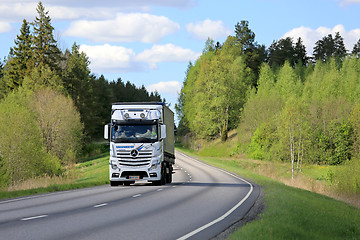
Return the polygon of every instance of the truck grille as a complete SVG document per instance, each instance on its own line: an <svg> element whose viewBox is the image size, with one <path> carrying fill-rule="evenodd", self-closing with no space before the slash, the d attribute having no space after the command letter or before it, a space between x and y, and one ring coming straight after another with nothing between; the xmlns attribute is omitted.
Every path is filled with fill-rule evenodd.
<svg viewBox="0 0 360 240"><path fill-rule="evenodd" d="M121 167L122 166L127 166L140 167L149 165L151 162L152 151L146 150L142 150L138 151L138 154L134 157L130 154L132 153L130 152L134 150L128 150L121 149L116 151L118 160Z"/></svg>

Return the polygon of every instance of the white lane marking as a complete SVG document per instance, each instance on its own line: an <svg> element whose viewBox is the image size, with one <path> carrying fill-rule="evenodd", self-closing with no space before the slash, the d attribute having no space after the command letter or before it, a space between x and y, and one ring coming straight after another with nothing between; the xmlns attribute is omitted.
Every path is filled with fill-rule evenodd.
<svg viewBox="0 0 360 240"><path fill-rule="evenodd" d="M101 207L108 205L108 203L103 203L101 204L99 204L92 207L96 208Z"/></svg>
<svg viewBox="0 0 360 240"><path fill-rule="evenodd" d="M231 214L233 212L245 202L249 197L253 191L253 185L249 182L244 179L233 174L222 169L214 167L192 158L194 160L203 165L205 165L214 168L218 170L242 181L250 185L250 189L246 196L232 208L229 210L224 214L218 218L207 224L206 224L199 228L177 239L178 240L184 240L191 237L205 229L221 221Z"/></svg>
<svg viewBox="0 0 360 240"><path fill-rule="evenodd" d="M140 195L142 194L137 194L131 197L133 197L134 198L142 196Z"/></svg>
<svg viewBox="0 0 360 240"><path fill-rule="evenodd" d="M25 218L20 219L23 221L33 220L35 219L44 218L48 216L49 215L40 215L38 216L31 217Z"/></svg>
<svg viewBox="0 0 360 240"><path fill-rule="evenodd" d="M159 189L156 191L162 191L164 189Z"/></svg>

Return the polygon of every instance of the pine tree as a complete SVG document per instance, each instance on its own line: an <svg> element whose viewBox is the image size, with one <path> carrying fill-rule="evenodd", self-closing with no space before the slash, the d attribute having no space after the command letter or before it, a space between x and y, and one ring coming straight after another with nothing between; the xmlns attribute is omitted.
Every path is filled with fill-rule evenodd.
<svg viewBox="0 0 360 240"><path fill-rule="evenodd" d="M320 40L318 40L315 44L313 53L316 60L320 60L324 62L330 58L334 56L336 50L335 45L335 41L330 33L329 35L324 37Z"/></svg>
<svg viewBox="0 0 360 240"><path fill-rule="evenodd" d="M288 37L287 38L278 40L278 41L272 43L270 47L269 48L269 62L270 66L274 67L275 66L280 67L287 61L289 62L291 66L295 66L295 50L294 50L292 38Z"/></svg>
<svg viewBox="0 0 360 240"><path fill-rule="evenodd" d="M61 52L57 45L57 41L54 38L53 33L54 29L51 24L51 19L44 7L42 3L43 2L39 2L36 10L37 10L38 15L35 19L32 24L34 28L33 46L34 48L34 63L36 67L43 67L47 65L53 72L54 70L58 73L60 73L60 68L59 64L61 60Z"/></svg>
<svg viewBox="0 0 360 240"><path fill-rule="evenodd" d="M352 55L359 57L360 57L360 38L354 46L352 51Z"/></svg>
<svg viewBox="0 0 360 240"><path fill-rule="evenodd" d="M344 41L339 32L336 32L334 39L334 47L335 49L334 56L342 60L346 56L347 52L346 48L345 47Z"/></svg>
<svg viewBox="0 0 360 240"><path fill-rule="evenodd" d="M7 89L10 90L16 89L22 85L25 76L31 71L32 53L32 36L31 36L29 23L24 19L22 26L20 30L20 35L17 35L17 37L14 41L15 45L14 47L10 49L10 53L4 69L4 83Z"/></svg>
<svg viewBox="0 0 360 240"><path fill-rule="evenodd" d="M304 66L307 65L309 58L307 56L306 52L306 48L303 44L301 37L299 37L295 45L294 50L294 56L295 64L302 63Z"/></svg>
<svg viewBox="0 0 360 240"><path fill-rule="evenodd" d="M253 47L254 45L255 38L255 34L249 27L249 22L244 20L241 20L243 21L237 23L235 26L235 36L237 44L243 51L244 52L248 49Z"/></svg>

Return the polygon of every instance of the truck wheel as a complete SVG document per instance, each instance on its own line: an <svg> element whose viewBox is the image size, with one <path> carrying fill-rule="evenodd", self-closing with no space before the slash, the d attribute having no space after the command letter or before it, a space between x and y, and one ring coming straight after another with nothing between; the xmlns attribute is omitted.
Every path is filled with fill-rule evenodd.
<svg viewBox="0 0 360 240"><path fill-rule="evenodd" d="M162 168L161 175L160 185L165 185L167 181L167 168L165 163Z"/></svg>
<svg viewBox="0 0 360 240"><path fill-rule="evenodd" d="M172 175L173 169L172 165L169 165L169 169L168 167L169 171L169 172L167 176L167 183L172 183Z"/></svg>
<svg viewBox="0 0 360 240"><path fill-rule="evenodd" d="M118 186L119 184L119 182L117 181L110 181L110 186Z"/></svg>
<svg viewBox="0 0 360 240"><path fill-rule="evenodd" d="M153 181L153 185L157 186L161 185L165 185L167 180L166 173L166 166L167 165L163 164L161 170L161 179L157 181Z"/></svg>
<svg viewBox="0 0 360 240"><path fill-rule="evenodd" d="M167 163L166 166L166 183L171 183L172 181L172 169L171 165Z"/></svg>

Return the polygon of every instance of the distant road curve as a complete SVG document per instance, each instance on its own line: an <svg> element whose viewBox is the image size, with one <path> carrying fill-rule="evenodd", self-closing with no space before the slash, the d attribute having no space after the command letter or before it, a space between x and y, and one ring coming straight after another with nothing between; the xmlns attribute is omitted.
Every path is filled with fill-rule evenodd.
<svg viewBox="0 0 360 240"><path fill-rule="evenodd" d="M180 152L176 152L176 165L174 169L173 183L162 186L153 186L145 182L126 187L116 187L104 186L39 195L0 201L0 239L136 239L209 239L216 236L245 216L254 204L259 195L259 187L242 178L220 169L205 164Z"/></svg>

